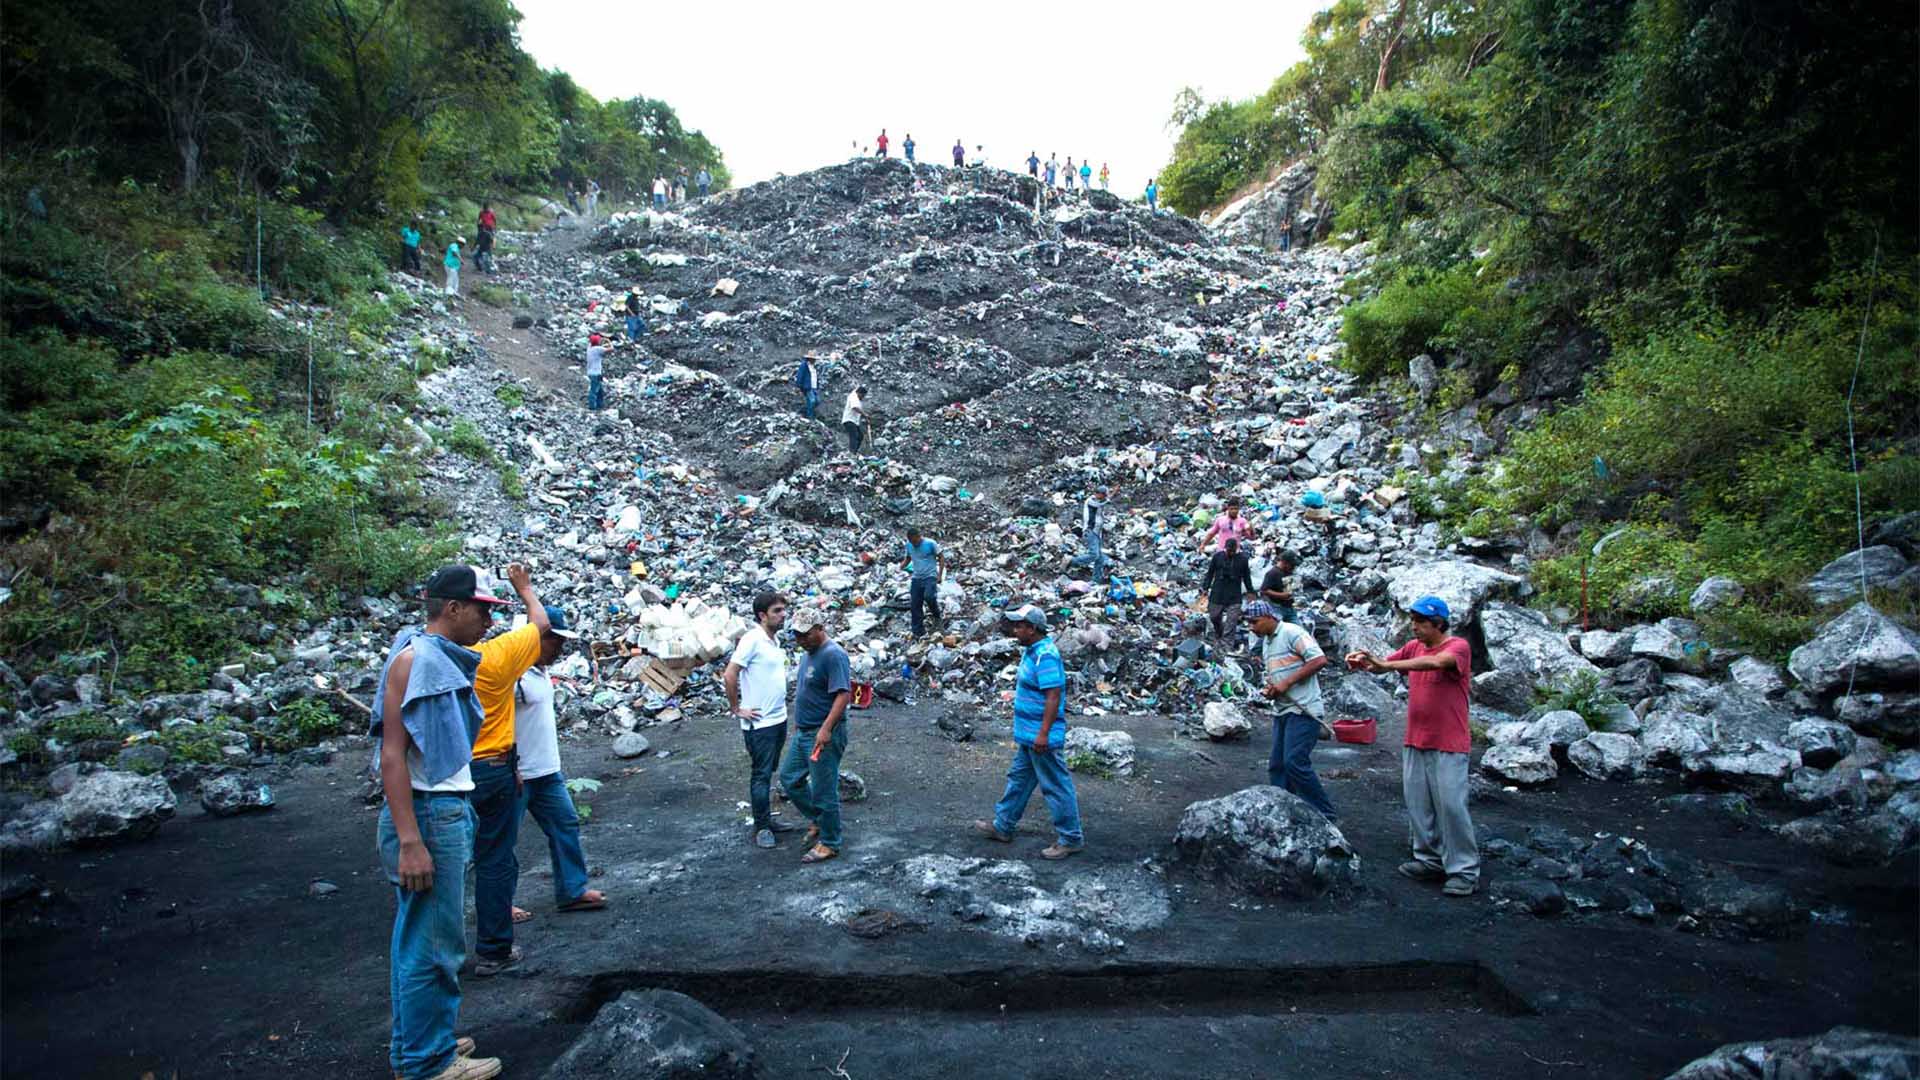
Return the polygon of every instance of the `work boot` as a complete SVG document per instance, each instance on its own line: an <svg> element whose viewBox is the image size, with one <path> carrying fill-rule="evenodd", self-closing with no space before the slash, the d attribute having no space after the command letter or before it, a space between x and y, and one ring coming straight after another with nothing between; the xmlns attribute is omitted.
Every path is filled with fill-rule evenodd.
<svg viewBox="0 0 1920 1080"><path fill-rule="evenodd" d="M1082 845L1068 846L1058 842L1043 849L1039 853L1041 858L1055 861L1064 859L1083 850Z"/></svg>
<svg viewBox="0 0 1920 1080"><path fill-rule="evenodd" d="M985 820L975 820L974 825L976 832L989 839L1002 843L1011 843L1014 839L1012 835L1000 832L992 822Z"/></svg>
<svg viewBox="0 0 1920 1080"><path fill-rule="evenodd" d="M516 945L511 947L507 956L498 958L488 958L482 957L477 959L473 971L474 977L485 978L494 976L517 965L523 958L524 954L521 948Z"/></svg>
<svg viewBox="0 0 1920 1080"><path fill-rule="evenodd" d="M1455 875L1447 879L1442 890L1445 895L1453 897L1464 897L1472 895L1476 891L1477 882L1463 876Z"/></svg>
<svg viewBox="0 0 1920 1080"><path fill-rule="evenodd" d="M1428 882L1442 880L1445 876L1444 870L1421 862L1417 860L1409 860L1400 864L1397 869L1400 874L1413 880Z"/></svg>
<svg viewBox="0 0 1920 1080"><path fill-rule="evenodd" d="M473 1058L456 1055L445 1069L430 1079L433 1080L489 1080L500 1075L502 1071L502 1061L497 1058Z"/></svg>
<svg viewBox="0 0 1920 1080"><path fill-rule="evenodd" d="M778 845L772 828L761 828L754 834L753 843L758 847L764 849L771 849Z"/></svg>

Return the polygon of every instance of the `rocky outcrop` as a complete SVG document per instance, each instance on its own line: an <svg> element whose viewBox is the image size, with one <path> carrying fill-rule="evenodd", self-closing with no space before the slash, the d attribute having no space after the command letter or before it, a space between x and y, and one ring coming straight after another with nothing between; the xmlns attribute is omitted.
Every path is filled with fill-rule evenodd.
<svg viewBox="0 0 1920 1080"><path fill-rule="evenodd" d="M1524 608L1500 603L1488 603L1481 615L1480 626L1488 657L1495 669L1515 671L1531 679L1537 685L1563 684L1576 677L1586 676L1598 679L1601 673L1594 664L1573 651L1564 634L1553 629L1542 615Z"/></svg>
<svg viewBox="0 0 1920 1080"><path fill-rule="evenodd" d="M1135 741L1129 733L1122 731L1107 731L1079 727L1069 728L1065 744L1068 765L1078 771L1084 769L1089 763L1094 770L1106 771L1118 776L1133 776L1135 760Z"/></svg>
<svg viewBox="0 0 1920 1080"><path fill-rule="evenodd" d="M1804 588L1810 599L1820 605L1837 604L1860 596L1863 589L1883 588L1889 586L1909 568L1909 560L1896 548L1889 545L1878 545L1847 553L1827 564L1806 582Z"/></svg>
<svg viewBox="0 0 1920 1080"><path fill-rule="evenodd" d="M1258 786L1187 806L1173 838L1179 858L1201 871L1256 894L1305 899L1350 889L1358 873L1360 860L1338 828L1297 796L1273 786Z"/></svg>
<svg viewBox="0 0 1920 1080"><path fill-rule="evenodd" d="M1920 1038L1838 1026L1820 1036L1725 1045L1673 1072L1666 1080L1895 1080L1920 1077Z"/></svg>
<svg viewBox="0 0 1920 1080"><path fill-rule="evenodd" d="M1795 649L1789 656L1788 669L1809 692L1822 695L1847 688L1850 677L1853 690L1885 689L1911 691L1920 681L1920 635L1889 618L1863 601L1821 627L1812 640Z"/></svg>
<svg viewBox="0 0 1920 1080"><path fill-rule="evenodd" d="M1451 623L1456 632L1473 621L1480 606L1490 598L1511 594L1524 583L1517 575L1458 559L1420 563L1396 573L1389 578L1388 593L1393 604L1402 611L1422 596L1437 596L1447 603L1452 616Z"/></svg>
<svg viewBox="0 0 1920 1080"><path fill-rule="evenodd" d="M694 999L673 991L657 990L629 991L602 1006L588 1027L545 1073L546 1080L712 1080L755 1080L760 1074L754 1050L742 1032L729 1021Z"/></svg>

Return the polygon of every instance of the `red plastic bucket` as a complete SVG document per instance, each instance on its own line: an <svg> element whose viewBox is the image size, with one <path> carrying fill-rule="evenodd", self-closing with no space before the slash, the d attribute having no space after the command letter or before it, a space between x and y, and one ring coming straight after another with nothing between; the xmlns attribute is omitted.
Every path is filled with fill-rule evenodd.
<svg viewBox="0 0 1920 1080"><path fill-rule="evenodd" d="M1331 724L1336 740L1343 743L1364 744L1373 744L1377 739L1377 721L1373 718L1336 720Z"/></svg>

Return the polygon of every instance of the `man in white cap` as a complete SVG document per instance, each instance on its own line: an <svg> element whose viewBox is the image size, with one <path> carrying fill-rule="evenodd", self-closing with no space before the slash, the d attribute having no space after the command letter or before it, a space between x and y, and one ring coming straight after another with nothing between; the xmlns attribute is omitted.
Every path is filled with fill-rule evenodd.
<svg viewBox="0 0 1920 1080"><path fill-rule="evenodd" d="M848 739L844 715L851 698L850 662L844 650L829 638L825 613L816 607L800 608L792 617L792 628L804 652L797 671L795 700L791 712L793 731L780 771L779 782L789 801L811 822L802 845L808 849L800 861L811 864L835 858L843 843L839 797L839 767Z"/></svg>
<svg viewBox="0 0 1920 1080"><path fill-rule="evenodd" d="M1004 795L996 806L994 820L977 820L974 827L983 837L1009 844L1036 784L1046 801L1056 832L1056 842L1039 852L1044 859L1059 860L1081 851L1084 843L1074 784L1063 757L1066 736L1064 664L1058 649L1049 635L1045 612L1030 603L1004 611L1001 624L1023 648L1014 697L1014 737L1016 748Z"/></svg>

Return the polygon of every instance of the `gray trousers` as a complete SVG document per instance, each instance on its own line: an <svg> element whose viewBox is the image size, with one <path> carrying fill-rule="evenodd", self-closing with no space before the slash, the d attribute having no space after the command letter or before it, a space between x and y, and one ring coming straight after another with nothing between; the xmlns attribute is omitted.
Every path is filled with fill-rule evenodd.
<svg viewBox="0 0 1920 1080"><path fill-rule="evenodd" d="M1469 754L1403 747L1403 790L1410 821L1411 844L1414 861L1476 883L1481 868L1476 835L1468 810L1468 780Z"/></svg>

